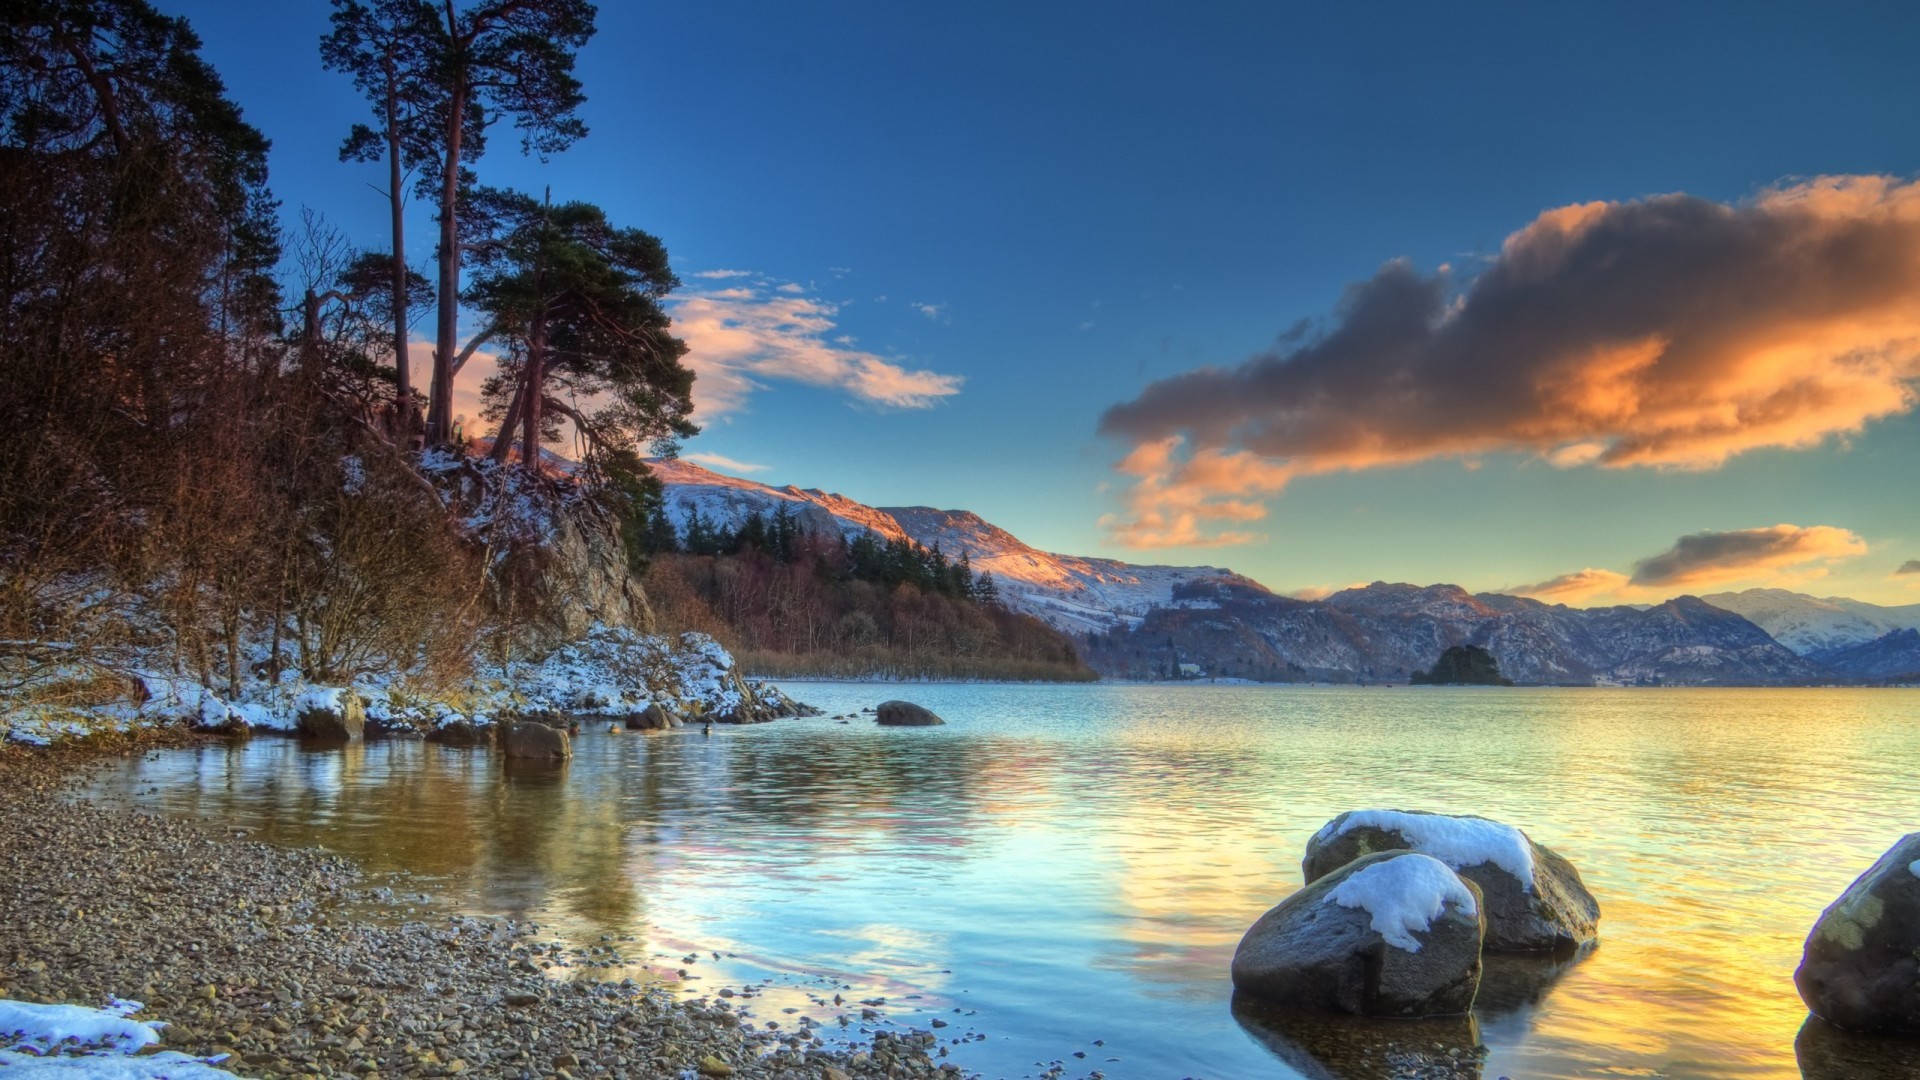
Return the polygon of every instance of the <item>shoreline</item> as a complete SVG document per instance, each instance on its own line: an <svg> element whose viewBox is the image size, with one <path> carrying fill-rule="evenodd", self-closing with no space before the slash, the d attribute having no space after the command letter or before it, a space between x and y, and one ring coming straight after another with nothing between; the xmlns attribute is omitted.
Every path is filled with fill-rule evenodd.
<svg viewBox="0 0 1920 1080"><path fill-rule="evenodd" d="M114 996L144 1003L137 1019L166 1021L165 1048L201 1058L228 1055L217 1067L255 1077L646 1076L775 1080L962 1076L958 1066L933 1061L934 1035L914 1030L874 1031L855 1049L832 1049L807 1026L771 1028L725 1000L676 1001L656 988L563 976L606 958L608 946L555 946L528 923L469 916L390 922L367 917L366 910L397 906L362 885L361 871L342 855L267 844L184 820L100 806L71 797L75 779L113 757L212 742L175 730L44 749L0 748L0 869L11 885L0 893L0 925L8 926L11 950L0 954L0 998L101 1007Z"/></svg>

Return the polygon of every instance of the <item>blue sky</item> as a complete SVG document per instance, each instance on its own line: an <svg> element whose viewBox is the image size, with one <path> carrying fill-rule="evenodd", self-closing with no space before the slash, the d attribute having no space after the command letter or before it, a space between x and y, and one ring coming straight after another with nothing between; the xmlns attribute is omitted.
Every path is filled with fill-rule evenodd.
<svg viewBox="0 0 1920 1080"><path fill-rule="evenodd" d="M1890 602L1920 601L1893 568L1920 555L1920 501L1912 497L1920 422L1903 408L1805 449L1750 448L1709 469L1551 467L1539 453L1502 449L1296 477L1253 496L1265 516L1232 525L1245 543L1135 550L1115 539L1132 479L1113 470L1130 443L1096 433L1102 414L1161 378L1247 361L1304 318L1327 323L1348 289L1399 257L1424 274L1450 264L1461 283L1550 208L1678 193L1734 204L1806 177L1920 172L1920 7L1890 4L1795 8L1784 5L1348 5L1317 12L1266 4L608 4L580 65L591 137L545 164L520 157L504 131L478 167L484 180L600 202L616 220L658 233L704 309L764 320L749 344L788 350L765 365L751 352L706 381L720 410L686 450L761 466L753 478L836 490L867 503L968 507L1043 549L1147 561L1228 565L1283 591L1382 578L1499 589L1593 567L1625 572L1689 534L1792 525L1846 530L1854 540L1791 552L1710 588L1771 583ZM345 79L318 68L325 4L160 0L191 20L248 116L274 140L272 185L291 211L310 205L366 245L385 245L379 170L337 163L337 141L364 111ZM428 254L429 218L416 206L411 248ZM885 399L904 382L929 394Z"/></svg>

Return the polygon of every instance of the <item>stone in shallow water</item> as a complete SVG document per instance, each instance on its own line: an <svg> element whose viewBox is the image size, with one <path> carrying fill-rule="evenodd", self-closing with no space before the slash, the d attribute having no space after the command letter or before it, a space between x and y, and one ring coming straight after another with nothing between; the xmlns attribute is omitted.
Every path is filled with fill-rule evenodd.
<svg viewBox="0 0 1920 1080"><path fill-rule="evenodd" d="M502 746L507 757L532 760L563 760L571 757L570 741L566 732L542 723L527 721L509 723L502 732Z"/></svg>
<svg viewBox="0 0 1920 1080"><path fill-rule="evenodd" d="M1245 935L1233 958L1231 972L1236 989L1267 1002L1294 1008L1383 1017L1414 1017L1464 1014L1471 1008L1482 971L1480 956L1485 929L1478 887L1428 856L1403 850L1367 855L1307 885L1262 916Z"/></svg>
<svg viewBox="0 0 1920 1080"><path fill-rule="evenodd" d="M1533 842L1519 829L1486 818L1388 810L1365 810L1345 812L1328 823L1309 842L1301 869L1309 883L1363 855L1385 850L1413 850L1435 857L1478 886L1484 896L1487 927L1485 948L1491 951L1573 951L1590 943L1596 938L1599 907L1571 862L1547 847Z"/></svg>
<svg viewBox="0 0 1920 1080"><path fill-rule="evenodd" d="M1235 994L1231 1004L1233 1018L1245 1032L1289 1068L1310 1080L1405 1080L1409 1077L1481 1078L1485 1055L1476 1021L1471 1015L1424 1019L1380 1019L1336 1016L1277 1007L1244 994Z"/></svg>
<svg viewBox="0 0 1920 1080"><path fill-rule="evenodd" d="M1920 1036L1920 876L1912 867L1920 858L1920 832L1902 838L1823 912L1808 938L1795 981L1803 1000L1816 1015L1844 1030ZM1920 1047L1913 1047L1915 1059L1920 1059Z"/></svg>
<svg viewBox="0 0 1920 1080"><path fill-rule="evenodd" d="M876 710L877 722L882 725L891 726L928 726L941 725L945 723L943 719L926 708L913 703L897 700L891 700L880 704Z"/></svg>

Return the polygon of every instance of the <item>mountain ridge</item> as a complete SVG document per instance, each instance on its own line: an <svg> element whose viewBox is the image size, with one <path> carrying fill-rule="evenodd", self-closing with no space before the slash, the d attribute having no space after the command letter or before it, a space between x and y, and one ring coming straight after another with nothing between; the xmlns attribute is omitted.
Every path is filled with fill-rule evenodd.
<svg viewBox="0 0 1920 1080"><path fill-rule="evenodd" d="M1777 589L1672 598L1660 604L1577 609L1504 593L1473 593L1455 584L1418 585L1377 581L1312 601L1286 597L1226 568L1154 566L1039 551L972 511L916 506L875 507L818 488L774 487L679 461L654 461L669 519L682 530L696 512L710 525L736 529L752 514L792 513L809 531L853 537L868 530L888 539L907 538L993 576L1004 602L1078 638L1090 665L1107 677L1155 678L1231 677L1263 680L1402 681L1455 645L1477 645L1496 654L1505 673L1520 682L1541 684L1784 685L1882 678L1905 662L1907 638L1861 648L1902 629L1909 609L1920 626L1920 608L1885 608L1843 598L1818 599ZM1718 597L1748 607L1758 618L1713 601Z"/></svg>

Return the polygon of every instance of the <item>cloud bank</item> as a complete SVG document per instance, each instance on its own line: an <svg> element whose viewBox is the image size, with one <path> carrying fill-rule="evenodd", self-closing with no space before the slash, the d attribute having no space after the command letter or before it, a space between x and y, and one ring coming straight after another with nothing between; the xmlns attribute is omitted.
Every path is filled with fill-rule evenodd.
<svg viewBox="0 0 1920 1080"><path fill-rule="evenodd" d="M1895 576L1920 575L1920 559L1910 559L1905 562L1893 572Z"/></svg>
<svg viewBox="0 0 1920 1080"><path fill-rule="evenodd" d="M1838 527L1783 525L1731 531L1705 531L1681 537L1667 550L1634 563L1631 573L1589 568L1504 591L1553 603L1576 605L1604 599L1620 602L1656 599L1733 584L1788 586L1826 575L1829 564L1867 554L1868 544L1854 532Z"/></svg>
<svg viewBox="0 0 1920 1080"><path fill-rule="evenodd" d="M1705 469L1757 448L1809 448L1916 407L1920 387L1920 185L1879 177L1837 177L1779 187L1732 206L1679 194L1626 202L1598 202L1549 210L1509 237L1487 267L1458 289L1449 270L1425 276L1401 259L1350 288L1329 324L1292 330L1271 350L1234 367L1209 367L1159 381L1103 414L1099 431L1131 446L1117 468L1132 479L1126 512L1108 519L1114 538L1135 547L1241 542L1253 534L1220 525L1258 520L1269 497L1295 477L1501 452L1534 455L1556 467Z"/></svg>
<svg viewBox="0 0 1920 1080"><path fill-rule="evenodd" d="M683 459L730 473L752 473L765 471L771 467L763 464L744 462L718 453L708 452L684 452L679 455Z"/></svg>
<svg viewBox="0 0 1920 1080"><path fill-rule="evenodd" d="M684 362L695 372L695 420L703 422L739 409L749 395L773 381L788 381L840 390L861 404L898 409L925 408L959 391L964 377L908 368L897 361L852 347L846 335L836 335L838 307L790 283L776 284L759 278L737 283L730 277L728 287L686 293L669 301L674 333L687 341L690 351Z"/></svg>

